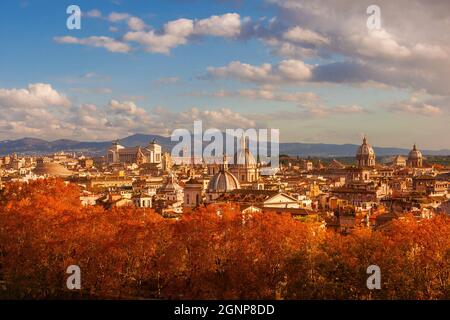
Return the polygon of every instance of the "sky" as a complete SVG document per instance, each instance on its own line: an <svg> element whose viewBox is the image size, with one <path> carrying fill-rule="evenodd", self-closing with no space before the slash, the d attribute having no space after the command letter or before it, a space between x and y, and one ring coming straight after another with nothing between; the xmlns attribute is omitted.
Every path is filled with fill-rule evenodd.
<svg viewBox="0 0 450 320"><path fill-rule="evenodd" d="M375 146L410 147L415 143L422 149L449 149L450 54L450 2L446 0L425 1L421 0L376 1L380 15L366 9L375 1L277 0L83 0L1 0L0 8L0 140L33 137L54 140L62 138L89 141L111 140L137 133L169 135L176 128L192 128L194 120L203 120L203 129L264 128L280 129L281 142L336 143L359 143L364 135ZM81 10L81 29L69 29L66 23L70 15L66 12L69 5L78 5ZM378 17L380 24L369 23Z"/></svg>

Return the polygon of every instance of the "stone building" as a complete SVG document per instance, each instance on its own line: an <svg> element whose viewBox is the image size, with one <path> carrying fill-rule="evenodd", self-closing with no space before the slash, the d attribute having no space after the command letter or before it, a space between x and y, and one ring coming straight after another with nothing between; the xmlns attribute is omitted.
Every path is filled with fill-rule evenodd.
<svg viewBox="0 0 450 320"><path fill-rule="evenodd" d="M162 159L162 149L160 145L154 140L145 147L138 146L134 147L125 147L115 142L111 146L107 153L107 162L110 166L110 164L128 164L135 163L139 165L145 163L161 165Z"/></svg>

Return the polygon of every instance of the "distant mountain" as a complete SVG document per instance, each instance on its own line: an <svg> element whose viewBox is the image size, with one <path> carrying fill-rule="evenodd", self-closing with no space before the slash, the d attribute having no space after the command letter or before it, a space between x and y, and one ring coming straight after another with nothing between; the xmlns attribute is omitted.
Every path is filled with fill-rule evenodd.
<svg viewBox="0 0 450 320"><path fill-rule="evenodd" d="M86 142L64 139L49 141L33 138L22 138L24 139L0 141L0 155L10 154L14 152L20 154L32 154L36 155L52 153L61 151L82 153L86 155L104 155L113 141L93 142ZM359 145L351 144L325 144L319 143L315 144L307 143L280 143L280 154L284 154L304 157L308 156L317 157L341 157L354 156ZM124 138L117 141L124 146L144 146L155 139L162 146L164 150L170 150L178 142L172 142L170 138L158 135L135 134ZM381 147L374 147L377 156L402 155L408 154L409 150L403 148ZM450 155L450 150L421 150L424 155Z"/></svg>

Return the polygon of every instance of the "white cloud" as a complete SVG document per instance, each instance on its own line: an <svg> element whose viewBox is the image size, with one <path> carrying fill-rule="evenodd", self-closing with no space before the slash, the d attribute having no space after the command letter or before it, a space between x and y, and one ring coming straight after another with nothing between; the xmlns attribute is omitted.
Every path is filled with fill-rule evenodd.
<svg viewBox="0 0 450 320"><path fill-rule="evenodd" d="M154 30L144 31L140 30L127 32L124 36L124 40L136 42L144 46L145 50L149 52L167 54L175 47L188 43L190 37L195 36L213 36L231 38L238 36L240 32L240 28L241 24L239 15L235 13L230 13L220 16L212 16L206 19L196 20L187 19L183 18L167 22L164 26L161 32Z"/></svg>
<svg viewBox="0 0 450 320"><path fill-rule="evenodd" d="M127 44L114 39L109 37L101 36L91 36L87 38L78 38L71 36L65 36L61 37L55 37L54 39L57 43L68 44L77 44L89 46L94 47L99 47L104 48L111 52L126 53L131 52L131 47Z"/></svg>
<svg viewBox="0 0 450 320"><path fill-rule="evenodd" d="M164 27L164 32L161 34L157 34L155 30L146 31L134 31L126 33L124 37L125 41L134 41L144 46L147 52L162 53L167 54L173 48L187 43L188 39L187 39L193 32L193 24L192 20L186 19L179 19L177 20L168 22Z"/></svg>
<svg viewBox="0 0 450 320"><path fill-rule="evenodd" d="M296 27L291 28L283 33L283 39L293 42L310 44L318 46L328 44L329 40L325 37L316 32L310 30L304 29L298 26L294 26Z"/></svg>
<svg viewBox="0 0 450 320"><path fill-rule="evenodd" d="M295 81L304 81L310 79L312 75L312 71L311 71L313 67L304 63L303 61L290 59L292 60L284 60L279 63L277 67L280 78Z"/></svg>
<svg viewBox="0 0 450 320"><path fill-rule="evenodd" d="M149 111L131 101L110 100L106 105L85 104L73 105L68 98L54 89L50 84L31 84L25 89L6 89L0 88L0 133L4 138L11 139L30 136L54 140L60 138L82 139L89 140L108 140L138 133L170 134L174 128L191 128L195 120L202 120L205 127L228 128L244 128L256 126L255 121L241 114L226 108L211 110L192 108L183 111L173 112L161 107Z"/></svg>
<svg viewBox="0 0 450 320"><path fill-rule="evenodd" d="M224 67L210 67L207 69L208 75L214 78L235 78L244 81L259 83L265 83L269 84L291 82L300 82L309 80L312 76L313 66L305 64L302 60L284 60L274 66L266 63L259 66L255 66L237 61L233 61Z"/></svg>
<svg viewBox="0 0 450 320"><path fill-rule="evenodd" d="M70 102L68 98L54 89L50 84L37 83L35 84L29 84L26 89L4 89L0 88L0 107L5 108L24 108L28 109L33 108L39 108L51 106L61 106L66 107L70 106Z"/></svg>
<svg viewBox="0 0 450 320"><path fill-rule="evenodd" d="M411 56L411 51L406 47L399 44L392 34L388 33L384 28L379 30L370 30L367 34L357 35L350 37L350 39L353 43L354 47L357 48L357 52L365 56L375 58L380 56L388 58L405 58Z"/></svg>
<svg viewBox="0 0 450 320"><path fill-rule="evenodd" d="M135 116L142 116L146 114L146 112L144 109L137 107L135 103L131 101L128 101L120 102L116 100L111 100L108 106L108 109L118 114L123 114Z"/></svg>
<svg viewBox="0 0 450 320"><path fill-rule="evenodd" d="M143 30L147 28L147 26L143 20L137 17L130 17L128 20L128 25L131 30L139 31Z"/></svg>
<svg viewBox="0 0 450 320"><path fill-rule="evenodd" d="M400 0L396 1L380 0L376 4L381 7L382 28L378 30L369 30L366 26L367 16L364 11L370 3L363 3L356 5L351 1L342 1L335 3L325 0L306 1L286 0L268 0L279 9L275 25L267 27L261 24L253 29L264 30L252 34L272 48L272 53L284 57L305 58L317 56L325 60L325 64L317 65L321 70L321 80L328 81L322 76L326 75L331 82L348 83L348 79L360 81L374 81L391 86L416 90L425 88L429 93L450 95L450 87L444 84L450 82L450 34L443 31L448 29L448 16L443 13L450 11L450 1L434 1L433 5L421 0ZM332 63L332 57L339 57L341 62L338 74L326 70L328 66L334 70L337 65ZM362 72L356 77L348 77L358 69Z"/></svg>
<svg viewBox="0 0 450 320"><path fill-rule="evenodd" d="M244 81L260 82L264 82L269 81L273 79L272 70L272 66L269 64L263 64L259 66L255 66L237 61L233 61L224 67L207 67L208 74L216 78L225 78L230 77L237 78Z"/></svg>
<svg viewBox="0 0 450 320"><path fill-rule="evenodd" d="M194 33L200 35L207 35L223 37L230 38L240 35L241 25L240 15L236 13L228 13L220 16L215 15L208 18L195 21Z"/></svg>

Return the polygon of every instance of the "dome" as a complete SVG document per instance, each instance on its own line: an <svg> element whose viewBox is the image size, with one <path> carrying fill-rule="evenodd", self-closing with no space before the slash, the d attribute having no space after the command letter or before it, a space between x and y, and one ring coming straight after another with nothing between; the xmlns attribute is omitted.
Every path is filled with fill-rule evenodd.
<svg viewBox="0 0 450 320"><path fill-rule="evenodd" d="M182 188L177 182L173 174L170 174L170 175L166 183L163 185L162 190L164 192L174 192L182 190Z"/></svg>
<svg viewBox="0 0 450 320"><path fill-rule="evenodd" d="M217 192L219 193L228 192L232 191L236 189L240 189L240 185L238 179L232 174L230 172L225 170L221 170L221 171L214 175L209 182L207 188L209 192Z"/></svg>
<svg viewBox="0 0 450 320"><path fill-rule="evenodd" d="M422 153L418 150L417 149L415 144L414 143L413 149L409 152L408 159L411 160L421 159L422 157Z"/></svg>
<svg viewBox="0 0 450 320"><path fill-rule="evenodd" d="M36 175L60 177L66 177L72 175L72 172L65 168L65 167L58 163L52 162L41 162L43 163L39 163L33 171Z"/></svg>
<svg viewBox="0 0 450 320"><path fill-rule="evenodd" d="M358 157L370 155L375 155L375 153L372 147L367 143L367 140L364 136L363 143L359 148L358 148L356 156Z"/></svg>

